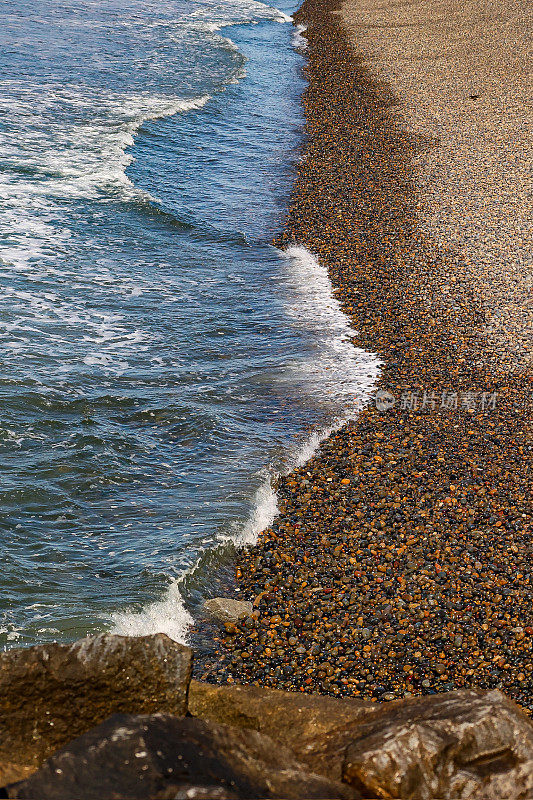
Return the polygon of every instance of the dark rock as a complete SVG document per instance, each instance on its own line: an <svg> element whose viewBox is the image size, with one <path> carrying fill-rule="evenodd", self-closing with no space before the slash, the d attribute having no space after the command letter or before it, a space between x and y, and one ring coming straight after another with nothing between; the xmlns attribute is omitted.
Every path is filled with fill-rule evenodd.
<svg viewBox="0 0 533 800"><path fill-rule="evenodd" d="M336 775L358 790L365 797L383 797L413 800L453 799L484 800L488 798L525 798L533 795L533 722L515 704L498 691L465 690L446 694L389 703L368 721L339 729L308 744L305 759L307 763L315 762L315 770L332 777Z"/></svg>
<svg viewBox="0 0 533 800"><path fill-rule="evenodd" d="M193 716L219 723L256 730L273 738L289 747L300 757L300 752L308 740L322 736L339 727L365 720L379 709L374 703L349 699L340 699L317 695L309 695L297 692L286 692L254 686L224 685L213 685L192 680L189 691L189 711Z"/></svg>
<svg viewBox="0 0 533 800"><path fill-rule="evenodd" d="M0 783L25 777L29 771L37 769L47 757L71 740L114 713L150 713L164 711L179 715L186 713L187 693L191 670L192 654L190 649L174 642L163 634L136 638L108 635L87 638L70 645L48 644L31 648L10 650L0 655Z"/></svg>
<svg viewBox="0 0 533 800"><path fill-rule="evenodd" d="M148 716L115 715L73 742L48 760L42 768L27 780L7 787L3 795L10 798L38 798L42 800L158 800L174 798L207 798L217 800L237 800L249 798L355 798L359 795L349 788L308 772L288 750L255 731L245 731L190 718L178 718L163 714Z"/></svg>

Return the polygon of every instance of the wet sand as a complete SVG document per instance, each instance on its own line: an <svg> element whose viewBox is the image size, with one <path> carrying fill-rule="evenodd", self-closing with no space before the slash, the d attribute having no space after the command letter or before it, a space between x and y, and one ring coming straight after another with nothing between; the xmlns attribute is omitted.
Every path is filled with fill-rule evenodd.
<svg viewBox="0 0 533 800"><path fill-rule="evenodd" d="M354 344L378 353L385 363L376 400L352 423L329 438L310 462L278 483L281 514L255 547L243 552L236 575L241 597L255 601L255 617L228 627L204 671L203 678L383 700L468 686L501 688L525 707L533 709L533 639L531 374L522 300L529 278L522 261L522 228L514 235L511 221L500 238L489 222L499 213L497 188L479 215L480 188L455 166L469 162L459 134L449 146L412 96L408 99L424 118L424 125L408 114L405 87L393 72L403 73L402 47L387 61L379 37L382 29L391 48L400 40L387 30L407 6L380 6L379 14L366 4L369 21L360 29L360 10L307 0L297 17L308 24L308 88L304 97L307 135L281 244L305 244L327 266L338 297L359 333ZM426 23L423 36L436 45L440 30ZM414 47L410 64L425 63L423 46ZM506 161L501 163L502 185L511 180ZM445 71L446 52L430 57ZM448 213L446 204L452 195L458 212ZM504 250L508 259L497 266L495 254ZM457 62L451 56L447 69L455 75ZM515 166L525 186L519 154ZM496 306L506 311L493 323ZM513 30L503 24L499 36ZM349 18L350 34L341 21Z"/></svg>

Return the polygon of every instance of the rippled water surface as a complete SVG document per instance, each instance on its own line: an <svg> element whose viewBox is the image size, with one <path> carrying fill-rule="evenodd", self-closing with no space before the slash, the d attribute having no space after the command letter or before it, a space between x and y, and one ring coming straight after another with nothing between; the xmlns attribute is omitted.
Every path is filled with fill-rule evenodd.
<svg viewBox="0 0 533 800"><path fill-rule="evenodd" d="M313 433L352 408L375 374L375 361L350 347L350 329L332 297L327 277L303 248L280 254L270 243L282 224L302 132L299 99L303 84L288 3L276 9L253 0L210 2L111 0L69 2L5 0L0 35L0 507L0 643L9 645L54 639L66 640L103 628L136 633L164 630L177 639L185 639L191 612L209 590L209 570L192 592L179 579L223 539L251 540L276 510L267 475L291 465Z"/></svg>

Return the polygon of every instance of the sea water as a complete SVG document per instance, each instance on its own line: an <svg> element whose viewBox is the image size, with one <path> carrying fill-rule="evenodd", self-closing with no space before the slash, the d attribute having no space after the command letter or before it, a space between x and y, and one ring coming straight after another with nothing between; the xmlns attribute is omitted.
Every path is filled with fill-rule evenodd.
<svg viewBox="0 0 533 800"><path fill-rule="evenodd" d="M4 0L0 35L0 644L5 646L69 640L103 630L135 634L163 631L185 642L198 607L212 592L217 560L226 543L251 543L277 512L271 478L308 458L327 429L355 413L373 385L379 367L375 358L351 346L352 329L334 297L325 269L298 243L283 254L271 245L283 222L302 139L301 93L304 40L289 18L295 8L286 1L275 8L254 0L74 0Z"/></svg>

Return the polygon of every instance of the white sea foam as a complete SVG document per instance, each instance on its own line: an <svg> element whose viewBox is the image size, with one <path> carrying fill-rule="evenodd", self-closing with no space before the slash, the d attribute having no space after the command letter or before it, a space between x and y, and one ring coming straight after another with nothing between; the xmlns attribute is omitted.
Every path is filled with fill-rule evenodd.
<svg viewBox="0 0 533 800"><path fill-rule="evenodd" d="M327 270L309 250L302 246L293 246L281 253L287 268L284 283L286 294L286 310L293 323L313 332L316 347L307 362L300 362L292 367L292 380L300 380L308 392L323 396L333 415L331 423L322 429L314 431L302 442L298 443L287 457L286 468L288 472L303 465L313 457L322 441L356 415L370 397L377 381L381 364L377 356L354 346L351 340L356 334L335 295ZM187 642L189 628L193 620L186 608L180 589L185 573L170 585L162 600L137 613L126 612L113 615L113 632L134 635L163 632L179 642ZM278 513L278 499L273 486L273 476L267 476L256 492L250 515L243 527L231 538L238 547L255 544L261 532L272 525ZM199 561L189 572L197 568Z"/></svg>
<svg viewBox="0 0 533 800"><path fill-rule="evenodd" d="M314 345L307 358L292 365L288 380L303 383L307 392L328 407L339 424L355 415L369 396L377 379L380 363L376 356L354 346L351 340L357 335L335 296L326 268L321 265L315 256L302 246L290 246L283 254L287 266L284 282L286 297L285 306L286 312L294 325L312 333Z"/></svg>
<svg viewBox="0 0 533 800"><path fill-rule="evenodd" d="M24 81L0 82L0 116L10 122L0 130L0 159L11 166L0 174L0 268L4 300L9 300L10 314L0 320L0 340L3 346L31 356L61 353L63 345L70 349L73 327L79 329L77 341L86 350L80 361L109 373L120 374L129 366L123 352L136 347L146 339L143 330L132 330L120 314L105 315L98 312L91 301L103 286L110 292L124 293L120 279L105 266L94 263L87 274L72 270L68 253L81 245L64 223L69 217L62 207L64 201L94 199L148 200L149 196L135 187L125 173L133 158L128 149L133 143L135 134L144 122L200 109L209 99L209 95L187 98L147 94L101 94L100 90L87 88L83 93L78 87L49 85L44 88ZM17 287L21 272L27 280L28 291L20 291ZM70 287L67 293L46 291L57 285ZM60 364L59 371L69 370L68 364ZM140 293L143 287L131 287L134 292ZM30 117L31 127L24 123Z"/></svg>
<svg viewBox="0 0 533 800"><path fill-rule="evenodd" d="M15 121L20 118L20 125L13 124L0 132L0 157L13 165L0 176L0 230L10 232L9 239L3 238L0 244L0 263L18 270L36 269L45 274L49 262L57 262L58 254L64 251L72 234L70 230L56 220L66 217L57 204L62 200L118 197L125 200L151 198L132 184L125 171L133 159L128 149L133 145L135 132L146 122L201 108L209 99L209 95L187 98L152 95L107 95L103 97L93 91L64 86L34 86L25 82L0 81L0 116ZM56 108L62 110L62 118L73 120L69 124L50 121ZM32 126L26 130L24 119L32 118ZM1 90L9 89L4 98Z"/></svg>
<svg viewBox="0 0 533 800"><path fill-rule="evenodd" d="M100 118L77 126L70 134L74 134L74 147L63 149L55 159L48 155L46 167L55 170L53 192L63 197L74 197L91 198L101 196L101 192L113 192L125 199L150 199L150 196L136 188L126 174L127 167L132 163L133 157L129 151L134 143L134 136L143 123L202 108L210 98L209 95L188 99L151 95L138 95L99 100L98 108Z"/></svg>
<svg viewBox="0 0 533 800"><path fill-rule="evenodd" d="M264 530L272 525L279 511L278 504L278 498L272 486L272 481L269 475L260 486L257 491L254 497L253 506L250 516L243 527L238 533L235 538L235 542L238 546L242 546L255 543L260 533Z"/></svg>
<svg viewBox="0 0 533 800"><path fill-rule="evenodd" d="M307 25L303 24L297 24L293 33L292 40L293 45L296 49L301 50L305 50L308 46L307 39L303 35L307 29Z"/></svg>
<svg viewBox="0 0 533 800"><path fill-rule="evenodd" d="M139 612L118 612L112 615L113 628L112 633L131 636L139 636L160 633L164 633L174 640L180 642L185 642L193 619L185 607L179 586L179 579L171 583L162 599L147 606Z"/></svg>
<svg viewBox="0 0 533 800"><path fill-rule="evenodd" d="M324 396L334 415L332 422L320 430L315 430L289 454L286 463L288 472L305 464L313 457L322 442L356 415L371 396L379 376L381 362L377 356L353 345L351 340L356 334L339 301L335 298L327 270L309 250L302 246L292 246L282 253L288 267L286 311L295 323L312 331L315 337L316 349L309 362L297 364L307 391ZM250 517L236 539L236 544L254 544L261 532L272 524L278 512L278 500L272 485L272 478L267 478L256 493ZM293 380L299 377L293 373Z"/></svg>
<svg viewBox="0 0 533 800"><path fill-rule="evenodd" d="M55 123L47 121L40 130L32 128L24 141L24 130L13 125L10 131L0 132L0 153L4 159L12 159L14 168L29 171L41 180L14 180L8 172L0 185L0 196L14 213L19 207L13 202L13 191L19 201L27 199L28 210L46 212L48 198L95 198L112 189L125 193L126 198L139 195L124 172L133 159L127 149L134 143L134 135L143 123L200 108L209 100L209 95L187 98L143 94L127 95L108 94L104 97L93 90L82 91L74 87L49 86L42 97L42 87L22 84L14 88L12 80L9 84L10 91L4 100L0 93L0 115L4 117L17 115L21 117L33 116L34 127L40 117L53 114L55 109L61 110L63 118L72 119L70 123ZM33 215L20 218L19 226L34 235L49 233L41 217ZM14 93L18 94L18 102L11 99ZM0 92L5 83L0 81Z"/></svg>
<svg viewBox="0 0 533 800"><path fill-rule="evenodd" d="M204 21L209 28L205 28L213 31L236 24L256 24L263 20L285 23L292 22L292 18L279 9L256 0L228 0L224 2L214 2L197 9L187 16L187 20Z"/></svg>

